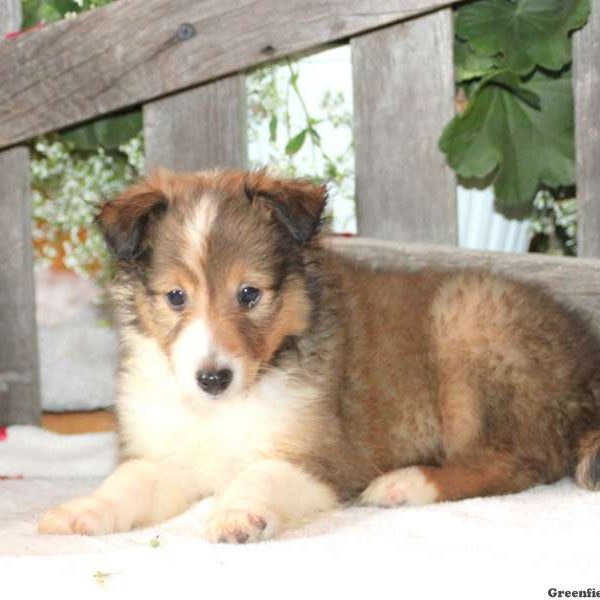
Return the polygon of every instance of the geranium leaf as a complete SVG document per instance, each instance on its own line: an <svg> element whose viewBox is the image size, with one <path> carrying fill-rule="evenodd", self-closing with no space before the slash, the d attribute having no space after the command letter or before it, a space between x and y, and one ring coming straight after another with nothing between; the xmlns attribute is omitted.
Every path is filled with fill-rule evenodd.
<svg viewBox="0 0 600 600"><path fill-rule="evenodd" d="M455 77L457 82L464 82L487 75L490 71L498 67L499 61L494 57L482 56L477 54L472 50L467 42L462 41L455 37L454 44Z"/></svg>
<svg viewBox="0 0 600 600"><path fill-rule="evenodd" d="M466 111L452 120L445 129L440 140L440 147L445 154L449 165L460 175L466 178L483 178L495 172L493 181L498 208L507 210L528 209L537 190L543 185L553 188L574 184L574 140L573 105L570 76L552 77L538 73L529 82L520 85L517 91L492 79L477 89ZM541 98L541 107L537 108L523 99L525 91L532 98ZM510 81L507 74L503 74L505 84Z"/></svg>
<svg viewBox="0 0 600 600"><path fill-rule="evenodd" d="M558 71L571 61L571 41L568 33L584 25L590 13L590 0L481 0L459 8L454 30L461 41L467 41L473 53L481 57L502 57L504 67L520 74L529 74L537 65L553 71Z"/></svg>
<svg viewBox="0 0 600 600"><path fill-rule="evenodd" d="M497 85L505 88L513 93L525 102L534 108L541 109L541 102L538 94L524 86L520 77L513 72L505 70L500 70L489 74L478 83L475 89L474 94L481 88L486 85Z"/></svg>

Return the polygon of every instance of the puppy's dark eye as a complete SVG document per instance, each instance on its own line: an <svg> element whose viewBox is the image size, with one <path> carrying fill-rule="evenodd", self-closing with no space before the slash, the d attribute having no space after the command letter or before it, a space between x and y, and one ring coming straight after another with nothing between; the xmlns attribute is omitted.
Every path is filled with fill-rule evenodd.
<svg viewBox="0 0 600 600"><path fill-rule="evenodd" d="M246 308L253 308L259 302L261 295L261 290L257 288L249 286L243 286L238 293L237 299L240 305Z"/></svg>
<svg viewBox="0 0 600 600"><path fill-rule="evenodd" d="M173 289L166 294L166 299L168 303L173 309L177 310L181 310L185 306L186 300L186 293L181 289Z"/></svg>

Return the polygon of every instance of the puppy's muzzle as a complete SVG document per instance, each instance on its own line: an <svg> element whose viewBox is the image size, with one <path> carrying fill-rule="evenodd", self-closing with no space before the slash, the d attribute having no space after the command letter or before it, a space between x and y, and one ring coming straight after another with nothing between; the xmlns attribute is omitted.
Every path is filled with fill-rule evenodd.
<svg viewBox="0 0 600 600"><path fill-rule="evenodd" d="M217 395L223 392L230 384L233 379L233 373L231 369L225 368L226 369L212 370L200 370L196 373L196 377L199 387L205 392L212 395Z"/></svg>

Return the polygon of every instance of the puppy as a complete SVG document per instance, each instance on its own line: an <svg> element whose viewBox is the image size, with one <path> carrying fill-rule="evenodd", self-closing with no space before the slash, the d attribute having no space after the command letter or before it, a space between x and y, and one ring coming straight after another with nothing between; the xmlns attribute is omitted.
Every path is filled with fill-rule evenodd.
<svg viewBox="0 0 600 600"><path fill-rule="evenodd" d="M572 475L583 488L600 489L600 344L578 317L535 287L481 272L381 272L333 253L318 233L326 191L305 181L272 178L264 171L178 174L160 170L104 206L98 219L120 268L112 291L121 331L122 351L117 404L122 455L120 465L95 492L49 511L41 520L40 532L98 534L119 532L169 519L205 496L216 496L215 508L207 523L207 537L214 542L241 543L265 539L352 499L378 506L416 505L517 491Z"/></svg>

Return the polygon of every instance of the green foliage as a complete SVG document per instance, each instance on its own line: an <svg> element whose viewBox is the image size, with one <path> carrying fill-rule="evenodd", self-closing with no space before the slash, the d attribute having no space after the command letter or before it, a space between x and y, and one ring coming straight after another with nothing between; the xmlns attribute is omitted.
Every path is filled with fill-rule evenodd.
<svg viewBox="0 0 600 600"><path fill-rule="evenodd" d="M451 122L442 135L440 146L447 155L450 166L467 178L478 178L495 170L494 186L497 201L501 209L513 216L527 216L531 209L531 201L540 187L558 188L574 181L573 110L570 77L551 77L538 72L526 84L513 80L510 86L503 74L488 80L473 93L469 106L462 115ZM539 109L543 97L544 109Z"/></svg>
<svg viewBox="0 0 600 600"><path fill-rule="evenodd" d="M497 208L511 216L526 216L530 213L534 197L540 189L558 190L574 184L574 127L570 69L571 53L570 32L584 24L589 14L589 0L480 0L459 7L456 12L455 62L458 83L468 95L468 105L465 111L454 118L445 129L440 140L440 146L450 166L463 178L493 180Z"/></svg>
<svg viewBox="0 0 600 600"><path fill-rule="evenodd" d="M71 17L81 12L111 3L114 0L22 0L23 19L22 28L25 29L40 23L48 23Z"/></svg>
<svg viewBox="0 0 600 600"><path fill-rule="evenodd" d="M458 38L467 42L470 48L478 57L496 57L498 65L522 75L527 75L537 66L553 71L558 71L571 60L571 41L568 33L581 27L586 21L590 11L589 0L481 0L461 7L458 11L455 30Z"/></svg>
<svg viewBox="0 0 600 600"><path fill-rule="evenodd" d="M454 59L455 75L457 82L463 83L478 79L490 74L496 66L496 59L492 57L478 55L470 49L469 44L460 40L459 38L455 36L454 43Z"/></svg>
<svg viewBox="0 0 600 600"><path fill-rule="evenodd" d="M94 152L100 147L114 151L142 132L143 125L142 112L138 110L132 113L106 117L97 120L92 123L77 127L61 132L61 138L65 141L70 143L75 150Z"/></svg>

